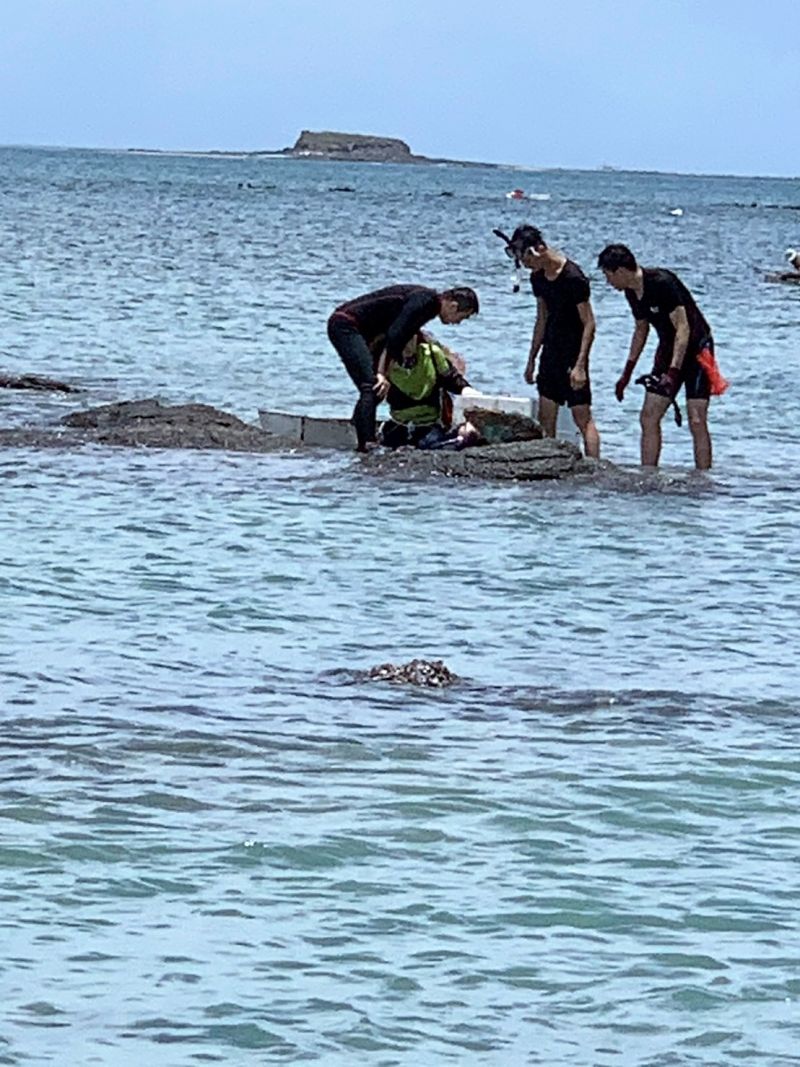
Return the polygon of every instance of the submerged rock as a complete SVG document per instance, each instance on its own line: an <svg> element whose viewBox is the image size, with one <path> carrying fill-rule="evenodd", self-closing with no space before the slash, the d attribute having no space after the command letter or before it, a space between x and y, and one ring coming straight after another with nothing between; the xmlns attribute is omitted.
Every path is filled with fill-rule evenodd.
<svg viewBox="0 0 800 1067"><path fill-rule="evenodd" d="M795 285L800 285L800 271L793 271L791 272L772 272L764 274L764 282L777 283Z"/></svg>
<svg viewBox="0 0 800 1067"><path fill-rule="evenodd" d="M0 388L49 392L75 393L80 392L79 388L58 380L31 374L13 376L0 373Z"/></svg>
<svg viewBox="0 0 800 1067"><path fill-rule="evenodd" d="M414 659L407 663L398 665L387 663L372 668L365 673L369 679L425 687L443 687L451 685L459 680L458 676L451 672L441 660L431 661L420 659Z"/></svg>

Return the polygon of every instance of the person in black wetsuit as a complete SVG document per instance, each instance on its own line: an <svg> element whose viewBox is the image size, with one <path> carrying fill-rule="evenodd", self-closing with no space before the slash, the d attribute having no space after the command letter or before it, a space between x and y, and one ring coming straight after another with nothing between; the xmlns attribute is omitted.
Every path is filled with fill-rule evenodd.
<svg viewBox="0 0 800 1067"><path fill-rule="evenodd" d="M328 336L359 392L352 419L356 432L359 451L367 451L376 444L376 411L378 402L386 397L390 385L387 375L390 362L401 362L403 349L425 324L437 317L445 324L458 324L479 311L478 297L472 289L466 287L449 289L441 293L421 285L394 285L355 298L338 306L328 320Z"/></svg>
<svg viewBox="0 0 800 1067"><path fill-rule="evenodd" d="M683 384L685 390L689 423L693 440L696 469L709 469L712 464L712 446L707 419L710 395L724 390L726 384L719 373L714 357L714 345L710 328L688 289L671 270L640 267L628 246L612 243L599 254L598 264L612 288L624 292L635 321L628 359L615 388L617 398L620 402L645 345L652 324L659 338L652 372L645 384L647 390L640 416L641 430L641 462L643 466L658 466L661 448L661 420Z"/></svg>
<svg viewBox="0 0 800 1067"><path fill-rule="evenodd" d="M590 284L580 267L561 252L547 245L540 230L530 225L522 225L515 230L507 245L507 253L530 271L532 291L537 301L537 315L524 377L528 384L536 383L539 395L538 417L545 435L554 438L559 407L566 403L583 438L585 453L588 457L600 458L600 438L591 412L591 387L589 377L589 354L595 335L595 321L590 299ZM540 369L536 375L536 361L541 351Z"/></svg>

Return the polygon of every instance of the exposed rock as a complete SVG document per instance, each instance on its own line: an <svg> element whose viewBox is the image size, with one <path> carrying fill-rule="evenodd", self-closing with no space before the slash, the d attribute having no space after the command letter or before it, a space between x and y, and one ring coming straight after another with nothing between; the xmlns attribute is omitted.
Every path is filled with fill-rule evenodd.
<svg viewBox="0 0 800 1067"><path fill-rule="evenodd" d="M544 435L540 424L534 419L511 412L494 411L486 408L473 407L465 409L464 418L477 429L483 442L487 444L507 443L513 441L525 441L542 439Z"/></svg>
<svg viewBox="0 0 800 1067"><path fill-rule="evenodd" d="M285 148L279 153L293 158L335 161L395 163L449 163L466 166L496 167L497 164L476 163L465 161L435 158L414 154L407 143L400 138L340 132L303 130L293 146Z"/></svg>
<svg viewBox="0 0 800 1067"><path fill-rule="evenodd" d="M413 157L410 148L406 142L396 138L324 131L318 132L303 130L293 146L286 152L294 156L322 158L332 160L344 160L374 162L408 162Z"/></svg>
<svg viewBox="0 0 800 1067"><path fill-rule="evenodd" d="M66 448L91 443L120 447L143 447L167 449L217 449L255 453L287 452L309 446L249 424L234 416L206 404L164 405L156 398L121 402L73 413L62 418L60 426L0 429L0 447ZM597 465L583 459L578 448L568 442L551 439L530 439L468 448L458 452L404 448L396 451L382 450L352 458L368 474L413 479L427 478L432 475L489 480L525 481L560 478L594 472ZM484 432L498 427L507 433L516 420L519 433L540 432L538 425L522 417L483 412L475 417L485 417Z"/></svg>
<svg viewBox="0 0 800 1067"><path fill-rule="evenodd" d="M397 684L404 684L422 687L434 687L439 688L451 685L459 680L458 676L451 672L441 660L431 661L420 659L415 659L407 663L398 665L387 663L371 668L365 675L370 679L390 682Z"/></svg>
<svg viewBox="0 0 800 1067"><path fill-rule="evenodd" d="M80 389L67 383L45 377L30 374L15 376L0 374L0 388L41 391L72 393L80 392Z"/></svg>
<svg viewBox="0 0 800 1067"><path fill-rule="evenodd" d="M163 405L156 399L115 403L71 414L61 420L65 429L30 428L0 431L0 445L20 445L36 447L62 447L91 442L115 446L134 447L201 449L220 449L250 452L274 452L291 446L284 440L246 423L234 416L205 404Z"/></svg>
<svg viewBox="0 0 800 1067"><path fill-rule="evenodd" d="M235 416L205 404L163 405L156 399L116 403L66 416L63 421L66 426L91 431L93 439L99 442L120 446L140 446L164 448L216 449L254 452L275 451L275 441L257 427L247 424Z"/></svg>
<svg viewBox="0 0 800 1067"><path fill-rule="evenodd" d="M398 476L414 480L432 476L459 477L481 480L500 480L529 481L562 478L594 470L594 462L584 460L579 449L569 442L557 439L545 438L540 440L516 441L507 443L467 448L461 451L427 450L404 448L393 451L376 450L363 456L362 461L366 470L380 476Z"/></svg>
<svg viewBox="0 0 800 1067"><path fill-rule="evenodd" d="M313 156L331 159L344 159L356 161L408 162L412 155L409 144L397 138L325 131L321 132L303 130L293 146L289 151L293 155L309 157Z"/></svg>

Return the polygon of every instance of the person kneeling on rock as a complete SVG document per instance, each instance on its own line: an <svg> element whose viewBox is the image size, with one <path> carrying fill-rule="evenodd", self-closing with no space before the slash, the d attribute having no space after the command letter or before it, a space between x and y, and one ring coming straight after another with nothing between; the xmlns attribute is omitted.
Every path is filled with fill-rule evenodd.
<svg viewBox="0 0 800 1067"><path fill-rule="evenodd" d="M459 448L473 442L468 427L452 428L452 402L450 394L460 394L466 391L475 392L453 362L458 358L430 335L420 331L404 348L401 361L394 361L386 368L389 388L386 398L390 408L390 416L380 427L380 443L390 448L409 446L425 449L448 447Z"/></svg>

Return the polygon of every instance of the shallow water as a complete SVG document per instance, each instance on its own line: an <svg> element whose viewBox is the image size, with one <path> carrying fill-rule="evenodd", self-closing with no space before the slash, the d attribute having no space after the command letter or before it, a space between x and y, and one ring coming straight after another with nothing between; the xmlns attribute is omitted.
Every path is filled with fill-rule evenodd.
<svg viewBox="0 0 800 1067"><path fill-rule="evenodd" d="M258 406L337 413L351 404L350 386L324 336L324 318L337 300L393 279L477 285L483 304L480 318L444 335L466 355L474 385L517 392L533 317L529 296L513 297L493 229L533 220L588 268L604 242L626 238L647 261L676 267L701 299L733 387L712 413L717 465L708 477L691 474L689 432L668 426L662 473L560 485L382 484L362 474L356 456L256 456L103 450L0 452L0 685L3 701L0 861L4 949L0 975L0 1064L206 1063L661 1065L794 1062L798 1045L798 703L799 437L787 391L796 371L800 292L763 284L742 255L773 269L798 228L798 181L309 164L0 149L2 360L7 371L48 373L86 386L85 404L147 395L208 401L253 420ZM611 394L631 330L623 299L595 282L599 334L592 362L596 412L607 458L631 466L637 457L636 391L620 407ZM444 659L464 680L449 691L419 692L363 681L360 669L419 655ZM56 418L76 401L9 394L0 398L4 425ZM552 195L548 202L510 204L502 194L515 185Z"/></svg>

